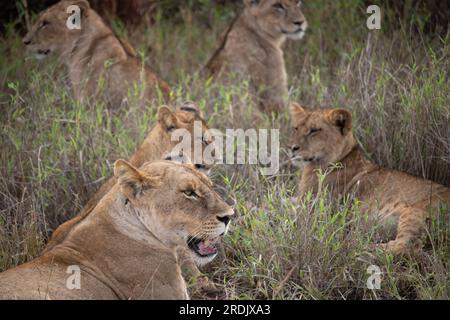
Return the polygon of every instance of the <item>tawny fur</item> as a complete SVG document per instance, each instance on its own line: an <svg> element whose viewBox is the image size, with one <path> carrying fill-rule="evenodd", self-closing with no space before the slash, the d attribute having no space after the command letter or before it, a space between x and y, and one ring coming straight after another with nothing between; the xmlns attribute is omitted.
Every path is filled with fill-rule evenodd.
<svg viewBox="0 0 450 320"><path fill-rule="evenodd" d="M198 122L202 127L202 132L205 138L208 128L198 109L190 103L187 110L184 105L180 110L173 112L167 107L161 107L158 111L158 121L156 125L150 132L137 150L130 159L131 164L138 167L146 162L160 160L166 156L178 142L176 141L171 141L171 130L178 129L186 129L194 136L194 122ZM53 233L43 252L46 253L62 242L73 228L89 215L101 200L117 182L117 178L112 175L99 189L76 216L60 225ZM187 277L195 277L199 282L199 289L214 287L207 278L202 275L195 262L190 252L186 251L181 248L178 253L182 261L179 263L182 265ZM211 166L204 164L204 170L209 170ZM211 140L206 140L208 144L212 142ZM190 157L192 160L193 156L191 153Z"/></svg>
<svg viewBox="0 0 450 320"><path fill-rule="evenodd" d="M299 188L301 197L310 191L314 193L318 191L319 183L317 172L318 168L327 173L324 184L335 197L350 194L354 195L361 201L363 211L369 213L371 220L381 224L384 234L390 236L390 241L382 246L398 255L407 252L410 246L417 243L426 225L426 221L432 211L436 212L439 206L450 208L450 189L444 186L425 179L421 179L399 171L383 168L369 161L362 153L352 133L352 122L351 113L344 109L306 109L294 103L290 109L294 131L291 140L291 146L293 162L303 167ZM337 167L332 165L338 163Z"/></svg>
<svg viewBox="0 0 450 320"><path fill-rule="evenodd" d="M164 106L158 110L158 121L155 127L149 133L143 142L129 160L131 164L138 167L146 162L160 160L167 155L178 142L176 141L171 141L171 130L176 129L187 129L193 136L194 126L194 122L197 121L202 124L202 130L204 134L209 129L201 116L199 111L190 106L190 111L179 110L175 112ZM44 251L48 251L61 242L74 225L78 223L86 217L117 182L117 178L112 175L89 200L78 214L78 215L60 225L53 233ZM205 169L210 169L207 165Z"/></svg>
<svg viewBox="0 0 450 320"><path fill-rule="evenodd" d="M40 57L44 57L50 54L56 54L66 65L68 69L68 75L76 98L82 101L86 101L93 97L106 101L111 110L116 111L126 105L129 91L135 85L145 88L140 98L143 106L155 98L159 89L165 99L169 98L170 89L166 82L160 79L149 67L145 65L135 56L134 51L130 46L116 37L111 29L107 26L96 12L90 8L89 3L84 0L64 0L39 13L37 20L23 40L30 51ZM76 29L70 30L66 24L70 14L65 11L71 5L78 5L81 9L81 30Z"/></svg>
<svg viewBox="0 0 450 320"><path fill-rule="evenodd" d="M190 166L167 161L148 163L138 169L120 159L115 166L115 172L118 182L102 199L88 217L75 226L62 242L36 259L0 274L0 299L188 299L186 285L181 274L176 253L176 247L186 247L188 236L201 234L204 239L218 237L227 230L217 218L232 215L233 211L212 189L212 183L207 177ZM68 267L76 265L81 269L81 289L71 289L66 286L72 273L67 273ZM188 199L182 191L186 189L193 190L202 197L199 201Z"/></svg>
<svg viewBox="0 0 450 320"><path fill-rule="evenodd" d="M295 39L300 39L306 30L307 22L299 6L299 1L289 0L263 0L257 1L245 0L245 7L243 11L232 23L222 36L218 48L205 67L205 74L210 77L218 77L223 74L235 74L242 80L249 80L253 93L261 110L266 111L279 111L283 106L288 94L287 77L284 60L282 46L286 38Z"/></svg>

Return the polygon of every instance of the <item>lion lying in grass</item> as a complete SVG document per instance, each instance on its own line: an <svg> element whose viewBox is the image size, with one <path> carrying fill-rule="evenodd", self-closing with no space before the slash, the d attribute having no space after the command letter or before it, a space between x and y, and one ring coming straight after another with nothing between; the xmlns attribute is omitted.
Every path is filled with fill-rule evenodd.
<svg viewBox="0 0 450 320"><path fill-rule="evenodd" d="M159 90L167 100L169 96L170 89L166 82L160 79L156 75L149 67L144 65L134 54L134 50L117 38L112 31L89 5L86 0L64 0L39 13L37 20L23 40L28 49L40 59L52 54L58 55L68 68L68 75L76 98L83 101L87 100L91 97L101 98L103 101L107 101L111 110L119 110L126 101L129 91L134 89L135 84L144 91L143 99L148 102L157 96ZM69 29L66 24L71 14L66 11L70 5L79 6L81 13L81 29Z"/></svg>
<svg viewBox="0 0 450 320"><path fill-rule="evenodd" d="M161 160L167 156L170 152L178 143L178 141L171 141L171 131L178 129L186 129L193 137L194 133L194 122L197 121L202 125L202 137L205 142L202 146L202 148L213 142L207 134L208 127L199 110L192 104L186 104L176 111L172 111L169 107L163 106L158 109L158 121L155 127L149 133L143 142L129 160L132 165L138 167L145 163L150 161ZM78 215L62 224L55 230L50 239L45 250L49 250L61 242L72 228L75 225L86 217L117 182L117 178L114 176L107 180L91 198ZM196 168L207 173L212 166L204 164L196 164ZM193 155L189 155L192 159Z"/></svg>
<svg viewBox="0 0 450 320"><path fill-rule="evenodd" d="M202 126L202 149L214 142L208 134L208 127L200 112L196 106L190 103L182 105L177 111L172 111L169 107L163 106L159 108L157 117L158 121L156 125L150 132L137 150L130 159L131 164L138 167L147 162L164 159L171 160L170 152L179 141L171 141L171 133L177 129L186 129L194 138L194 126L196 121ZM113 176L105 182L82 209L78 215L60 225L53 233L46 247L43 252L45 253L62 243L72 229L82 221L90 214L100 201L110 190L117 183L117 178ZM201 257L195 254L193 255L181 249L179 253L183 267L187 277L195 277L199 282L199 289L205 289L210 290L215 287L205 277L201 277L201 273L196 264L202 265L207 263L212 260L211 257ZM212 166L205 163L199 163L194 166L204 173L208 173ZM188 158L194 159L193 152Z"/></svg>
<svg viewBox="0 0 450 320"><path fill-rule="evenodd" d="M302 166L303 170L299 188L301 197L310 191L314 193L318 191L319 182L316 170L330 171L325 177L324 183L336 197L351 193L355 195L362 203L363 211L368 212L370 217L378 219L388 235L395 239L381 246L399 255L408 251L408 247L418 239L424 227L430 211L442 204L450 208L450 189L428 180L417 178L405 173L380 167L367 160L362 153L352 134L352 120L351 113L344 109L308 109L293 103L290 109L294 131L291 138L292 163ZM340 165L331 169L331 165L336 163Z"/></svg>
<svg viewBox="0 0 450 320"><path fill-rule="evenodd" d="M192 166L166 161L146 163L139 170L125 161L119 159L115 164L114 173L118 182L100 201L91 214L78 224L61 243L34 260L0 274L0 299L188 299L186 285L181 273L176 254L176 247L184 247L199 255L212 257L218 253L214 243L227 232L229 220L234 211L213 191L211 181ZM74 267L80 270L80 288L73 287L70 276Z"/></svg>
<svg viewBox="0 0 450 320"><path fill-rule="evenodd" d="M262 111L281 111L288 94L287 77L284 60L282 46L286 38L295 40L302 39L307 28L307 22L300 8L301 1L295 0L244 0L245 7L241 15L236 18L222 37L218 48L205 66L205 75L211 77L217 77L225 72L237 74L245 79L249 79L252 91L257 97L257 102Z"/></svg>

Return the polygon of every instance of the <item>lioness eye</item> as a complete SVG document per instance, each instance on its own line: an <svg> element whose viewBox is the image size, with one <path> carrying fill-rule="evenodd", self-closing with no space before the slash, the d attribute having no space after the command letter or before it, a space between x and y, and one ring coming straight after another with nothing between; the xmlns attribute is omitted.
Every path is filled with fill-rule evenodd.
<svg viewBox="0 0 450 320"><path fill-rule="evenodd" d="M308 131L307 135L309 136L322 130L319 128L312 128Z"/></svg>
<svg viewBox="0 0 450 320"><path fill-rule="evenodd" d="M298 127L295 127L294 130L297 131L298 131Z"/></svg>
<svg viewBox="0 0 450 320"><path fill-rule="evenodd" d="M284 11L285 9L285 7L280 3L275 3L272 7L277 10L280 11Z"/></svg>
<svg viewBox="0 0 450 320"><path fill-rule="evenodd" d="M195 193L195 191L189 189L184 191L183 190L184 195L189 198L196 199L200 198L199 197L198 194Z"/></svg>
<svg viewBox="0 0 450 320"><path fill-rule="evenodd" d="M47 20L43 20L41 24L41 28L42 28L46 26L50 24L49 23Z"/></svg>

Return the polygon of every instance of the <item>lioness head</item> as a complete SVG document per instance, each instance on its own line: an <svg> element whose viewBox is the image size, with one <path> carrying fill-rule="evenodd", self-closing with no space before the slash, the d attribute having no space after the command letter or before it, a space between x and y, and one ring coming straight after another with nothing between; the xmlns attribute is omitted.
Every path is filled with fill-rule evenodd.
<svg viewBox="0 0 450 320"><path fill-rule="evenodd" d="M281 37L285 37L296 40L302 38L307 28L307 22L301 10L301 1L295 0L244 0L245 8L244 12L254 19L256 26L262 33L266 34L270 37L277 39Z"/></svg>
<svg viewBox="0 0 450 320"><path fill-rule="evenodd" d="M76 40L80 37L83 27L82 23L87 16L93 12L90 8L88 1L84 0L63 0L41 12L36 21L24 38L23 42L27 47L37 58L42 59L54 52L58 54L63 54L66 50L70 50L75 46ZM73 28L68 26L68 20L71 20L74 13L71 6L77 6L79 9L79 16L81 23L81 29Z"/></svg>
<svg viewBox="0 0 450 320"><path fill-rule="evenodd" d="M168 152L164 155L163 159L185 163L193 163L196 168L206 174L208 174L214 163L216 157L213 146L214 142L213 136L211 135L210 130L197 107L191 103L186 103L173 112L169 107L165 106L160 107L158 111L158 122L161 127L163 132L168 138L170 147ZM205 148L210 148L212 152L205 152Z"/></svg>
<svg viewBox="0 0 450 320"><path fill-rule="evenodd" d="M325 165L341 160L355 143L351 130L352 126L352 117L350 111L343 109L332 109L328 108L308 109L294 103L290 107L290 112L292 121L293 131L290 141L290 146L292 157L292 161L295 165L302 166L306 164Z"/></svg>
<svg viewBox="0 0 450 320"><path fill-rule="evenodd" d="M198 263L203 264L212 260L217 254L217 250L214 244L227 232L231 216L235 213L233 209L225 203L213 189L213 185L207 177L192 166L166 161L150 162L145 164L138 169L122 159L115 163L114 173L117 178L123 202L127 206L136 213L140 220L149 232L165 245L170 247L179 246L187 246L193 253Z"/></svg>

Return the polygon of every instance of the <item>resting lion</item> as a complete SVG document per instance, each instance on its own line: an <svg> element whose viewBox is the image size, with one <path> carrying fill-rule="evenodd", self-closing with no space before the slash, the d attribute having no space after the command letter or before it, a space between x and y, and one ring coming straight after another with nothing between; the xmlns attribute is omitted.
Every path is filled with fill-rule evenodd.
<svg viewBox="0 0 450 320"><path fill-rule="evenodd" d="M178 142L176 141L171 141L171 134L174 129L185 129L194 135L194 122L198 121L202 126L203 139L207 145L213 142L207 134L208 127L201 115L199 110L193 104L185 104L178 110L174 112L168 106L163 106L158 109L158 121L155 127L149 133L143 142L129 160L131 164L138 167L146 162L164 159ZM48 251L63 240L72 227L78 223L86 217L117 182L117 178L114 176L107 180L91 198L78 215L59 226L52 235L44 251ZM197 169L207 172L212 167L206 164L196 164Z"/></svg>
<svg viewBox="0 0 450 320"><path fill-rule="evenodd" d="M202 149L213 142L211 137L208 133L208 127L197 107L190 103L182 105L176 112L165 106L159 108L158 113L158 121L156 125L147 136L144 141L130 159L131 164L138 167L146 162L164 159L171 160L170 152L178 142L171 140L171 133L177 129L185 129L194 137L194 126L196 122L202 126ZM82 209L78 215L60 225L53 233L46 247L43 252L48 252L63 241L72 228L78 224L89 215L99 202L117 182L117 178L113 176L105 182ZM208 290L214 287L206 278L201 278L201 273L196 264L203 265L212 259L201 259L196 255L190 255L181 249L179 253L182 260L183 269L188 277L198 278L200 287ZM195 168L207 174L212 167L206 163L199 163L195 165ZM191 154L189 160L195 157Z"/></svg>
<svg viewBox="0 0 450 320"><path fill-rule="evenodd" d="M380 245L396 254L404 254L413 244L417 244L431 210L435 211L441 204L450 208L450 189L434 182L414 177L405 173L380 167L364 157L352 133L352 117L350 111L343 109L307 109L293 103L290 109L294 130L290 143L294 164L301 165L303 169L300 185L300 197L310 191L317 192L318 188L318 180L316 169L322 169L324 173L329 169L324 181L334 196L340 196L346 194L353 194L362 202L362 210L368 213L372 220L379 221L384 232L389 238L390 242ZM339 163L339 166L330 169L330 164Z"/></svg>
<svg viewBox="0 0 450 320"><path fill-rule="evenodd" d="M63 242L32 261L6 271L0 274L0 299L188 299L186 285L181 275L176 253L176 247L188 248L197 254L206 258L218 254L214 243L227 232L230 216L235 212L213 191L211 181L192 166L180 164L169 161L161 161L146 163L139 170L124 160L118 160L115 164L114 173L118 182L101 200L91 214L71 230ZM78 267L80 282L76 281Z"/></svg>
<svg viewBox="0 0 450 320"><path fill-rule="evenodd" d="M159 79L149 67L142 64L139 58L135 56L132 48L117 38L112 31L103 21L95 11L90 8L89 3L85 0L63 0L41 12L32 28L22 40L27 48L39 58L43 58L51 54L57 54L68 68L68 75L76 98L83 101L88 99L92 96L99 97L108 102L108 106L115 111L120 109L122 105L127 99L128 92L136 84L145 89L144 96L144 101L150 101L157 96L157 91L161 92L166 99L169 97L170 88L163 80ZM72 13L66 11L72 4L79 7L81 11L81 29L68 29L67 22Z"/></svg>
<svg viewBox="0 0 450 320"><path fill-rule="evenodd" d="M235 19L221 38L220 44L215 52L205 67L204 73L208 76L216 77L225 71L237 74L245 79L249 79L252 91L256 94L258 104L263 111L279 111L283 106L288 93L286 72L282 46L286 38L295 40L302 39L307 28L307 22L300 8L300 1L296 0L244 0L245 7L242 13Z"/></svg>

